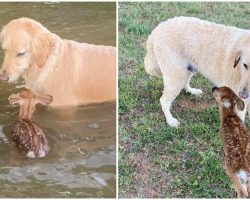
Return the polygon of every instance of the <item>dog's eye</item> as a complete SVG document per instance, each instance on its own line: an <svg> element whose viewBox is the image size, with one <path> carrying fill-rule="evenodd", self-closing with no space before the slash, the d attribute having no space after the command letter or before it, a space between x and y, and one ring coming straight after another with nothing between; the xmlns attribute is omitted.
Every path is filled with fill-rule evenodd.
<svg viewBox="0 0 250 200"><path fill-rule="evenodd" d="M247 64L245 64L244 62L244 66L247 70L248 68Z"/></svg>
<svg viewBox="0 0 250 200"><path fill-rule="evenodd" d="M26 53L24 52L20 52L15 56L19 56L17 57L24 55Z"/></svg>

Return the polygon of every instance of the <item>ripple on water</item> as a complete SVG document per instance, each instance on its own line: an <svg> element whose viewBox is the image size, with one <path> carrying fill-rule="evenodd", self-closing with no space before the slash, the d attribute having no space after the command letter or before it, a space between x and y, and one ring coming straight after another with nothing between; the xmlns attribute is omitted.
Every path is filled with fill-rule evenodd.
<svg viewBox="0 0 250 200"><path fill-rule="evenodd" d="M7 143L6 135L10 129L10 125L16 118L18 114L18 107L11 107L11 110L15 110L16 114L0 126L0 141L4 142L4 145L0 146L0 155L3 159L0 163L0 184L6 184L2 189L3 192L0 197L22 197L28 193L30 197L108 197L115 196L115 174L116 168L115 143L116 139L115 132L115 116L113 112L115 108L115 104L104 104L91 107L90 111L87 109L75 109L73 115L60 115L68 110L47 109L39 107L35 116L35 120L45 131L51 146L51 151L48 156L42 159L29 159L17 153L16 149L11 145ZM36 188L42 186L43 189L38 194L34 192L30 192L32 187ZM18 189L19 193L14 192L10 193L10 188L15 191ZM53 123L59 121L64 123ZM9 112L3 112L7 115ZM91 115L87 114L91 111Z"/></svg>

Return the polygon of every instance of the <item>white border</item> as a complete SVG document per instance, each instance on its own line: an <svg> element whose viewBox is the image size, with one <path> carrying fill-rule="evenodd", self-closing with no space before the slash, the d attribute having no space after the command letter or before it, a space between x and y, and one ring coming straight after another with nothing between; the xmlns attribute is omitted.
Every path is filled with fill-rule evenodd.
<svg viewBox="0 0 250 200"><path fill-rule="evenodd" d="M118 116L119 100L119 95L118 80L119 74L118 57L118 53L119 49L118 46L119 42L118 33L118 5L118 0L116 0L116 51L116 71L117 69L116 74L116 199L118 199L119 190L118 189L118 179L119 181L118 167L119 153L118 155L119 150L119 146L118 127L118 122L119 114Z"/></svg>

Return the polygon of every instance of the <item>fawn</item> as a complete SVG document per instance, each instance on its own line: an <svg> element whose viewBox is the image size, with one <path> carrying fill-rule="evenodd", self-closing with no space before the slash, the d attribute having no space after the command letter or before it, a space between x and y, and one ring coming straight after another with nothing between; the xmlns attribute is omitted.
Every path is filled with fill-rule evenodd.
<svg viewBox="0 0 250 200"><path fill-rule="evenodd" d="M245 129L244 122L239 118L238 112L244 110L244 103L230 88L226 87L220 87L222 88L213 87L212 91L215 98L219 107L219 110L221 122L221 140L222 140L225 157L225 169L228 176L229 176L236 187L238 198L245 198L250 196L250 184L249 180L250 176L250 135L246 128Z"/></svg>
<svg viewBox="0 0 250 200"><path fill-rule="evenodd" d="M34 94L31 90L24 89L19 93L10 95L8 99L11 105L16 104L20 104L20 111L18 120L14 124L10 132L9 137L11 141L15 143L17 150L21 153L25 153L26 156L30 158L40 157L44 157L48 153L50 149L48 143L48 141L44 133L32 119L33 113L34 113L36 104L40 103L44 105L48 105L52 101L52 97L49 95L42 95L38 96Z"/></svg>

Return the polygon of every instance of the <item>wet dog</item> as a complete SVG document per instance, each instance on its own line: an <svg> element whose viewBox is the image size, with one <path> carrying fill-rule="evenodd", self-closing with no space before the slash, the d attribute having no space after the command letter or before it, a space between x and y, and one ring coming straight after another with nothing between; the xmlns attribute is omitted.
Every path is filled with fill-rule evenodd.
<svg viewBox="0 0 250 200"><path fill-rule="evenodd" d="M20 111L18 120L13 125L9 135L10 140L16 145L18 152L25 154L27 157L32 158L39 157L43 157L49 152L50 148L48 144L48 141L43 131L32 119L33 113L34 113L36 104L40 103L44 105L48 105L52 101L52 97L48 95L36 96L32 91L28 90L23 90L17 94L13 94L9 96L9 100L10 104L20 104Z"/></svg>
<svg viewBox="0 0 250 200"><path fill-rule="evenodd" d="M11 21L5 26L4 26L0 36L2 47L4 49L5 55L0 74L1 79L10 83L14 82L20 78L24 78L25 83L25 87L30 89L37 94L49 94L54 97L51 106L76 106L82 104L95 103L115 100L116 96L116 47L89 44L63 39L50 31L37 21L27 18L19 18Z"/></svg>
<svg viewBox="0 0 250 200"><path fill-rule="evenodd" d="M239 118L238 112L244 110L244 103L229 87L223 87L219 88L215 87L212 90L215 98L219 107L220 116L221 122L221 138L223 145L225 157L225 166L226 172L233 182L236 187L239 198L243 198L250 197L250 184L249 180L250 176L250 135L245 127L243 121Z"/></svg>

